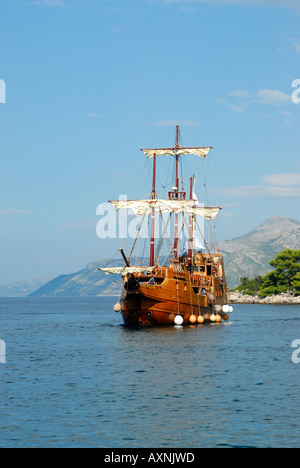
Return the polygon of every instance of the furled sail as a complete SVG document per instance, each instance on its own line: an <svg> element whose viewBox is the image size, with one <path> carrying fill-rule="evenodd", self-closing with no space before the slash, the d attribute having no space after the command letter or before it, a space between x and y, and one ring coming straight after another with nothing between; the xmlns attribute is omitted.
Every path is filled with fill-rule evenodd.
<svg viewBox="0 0 300 468"><path fill-rule="evenodd" d="M98 269L108 275L111 274L122 274L120 275L124 276L127 274L131 274L135 273L139 274L144 273L142 274L150 275L154 269L156 267L142 267L134 266L128 267L125 266L121 267L101 268Z"/></svg>
<svg viewBox="0 0 300 468"><path fill-rule="evenodd" d="M151 158L155 155L159 156L164 155L176 155L180 156L186 154L192 154L200 157L204 159L208 153L212 148L210 147L180 147L178 148L175 147L171 148L149 149L144 149L140 150L142 151L146 154L147 158Z"/></svg>
<svg viewBox="0 0 300 468"><path fill-rule="evenodd" d="M125 200L111 201L117 210L124 209L132 209L137 216L141 216L151 214L153 210L157 213L172 213L174 212L179 213L181 212L190 215L200 216L206 219L214 219L217 215L221 207L214 207L194 206L194 200L176 200L154 199L149 199L147 200Z"/></svg>

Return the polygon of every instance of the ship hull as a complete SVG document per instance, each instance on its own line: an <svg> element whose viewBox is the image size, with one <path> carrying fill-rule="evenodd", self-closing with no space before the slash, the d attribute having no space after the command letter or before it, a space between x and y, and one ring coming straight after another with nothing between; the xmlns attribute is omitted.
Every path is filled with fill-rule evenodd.
<svg viewBox="0 0 300 468"><path fill-rule="evenodd" d="M202 318L207 322L211 322L213 317L217 316L217 321L222 319L227 320L228 316L222 312L222 307L227 301L227 292L223 284L201 293L201 287L195 286L195 282L188 272L175 277L172 269L165 269L165 274L161 277L156 276L156 281L153 285L149 283L149 277L145 278L141 281L135 283L125 278L123 285L120 303L123 320L126 325L136 326L149 325L159 326L174 325L175 319L178 315L182 317L183 321L183 325L202 322Z"/></svg>

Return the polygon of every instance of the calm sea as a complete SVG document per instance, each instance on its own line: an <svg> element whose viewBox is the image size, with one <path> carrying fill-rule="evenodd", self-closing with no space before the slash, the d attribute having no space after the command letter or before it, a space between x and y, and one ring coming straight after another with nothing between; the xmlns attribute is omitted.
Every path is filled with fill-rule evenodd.
<svg viewBox="0 0 300 468"><path fill-rule="evenodd" d="M300 442L299 365L292 361L293 341L300 340L300 306L236 305L229 322L194 327L129 329L123 326L121 316L112 311L116 298L94 298L38 298L0 299L0 338L6 342L6 364L0 364L1 397L0 406L0 447L62 447L151 448L244 447L298 447Z"/></svg>

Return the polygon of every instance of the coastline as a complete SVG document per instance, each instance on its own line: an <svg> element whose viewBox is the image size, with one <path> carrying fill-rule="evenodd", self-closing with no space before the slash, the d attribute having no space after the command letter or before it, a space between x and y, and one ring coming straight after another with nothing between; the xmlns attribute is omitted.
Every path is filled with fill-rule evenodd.
<svg viewBox="0 0 300 468"><path fill-rule="evenodd" d="M263 298L257 295L244 295L238 291L233 292L229 293L229 303L234 304L254 304L291 305L300 305L300 296L295 296L291 293L283 293L276 295L268 296Z"/></svg>

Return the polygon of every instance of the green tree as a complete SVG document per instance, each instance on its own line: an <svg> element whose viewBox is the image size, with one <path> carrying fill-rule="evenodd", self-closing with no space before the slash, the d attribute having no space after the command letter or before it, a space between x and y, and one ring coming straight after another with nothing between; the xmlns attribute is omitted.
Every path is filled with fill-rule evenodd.
<svg viewBox="0 0 300 468"><path fill-rule="evenodd" d="M300 294L300 272L298 272L295 276L292 282L292 285L295 290L295 293L298 297Z"/></svg>
<svg viewBox="0 0 300 468"><path fill-rule="evenodd" d="M270 262L270 265L275 268L275 271L270 272L262 278L262 284L258 295L266 296L296 289L295 292L298 293L300 284L300 279L298 275L300 275L300 250L287 249L277 254L275 259Z"/></svg>

